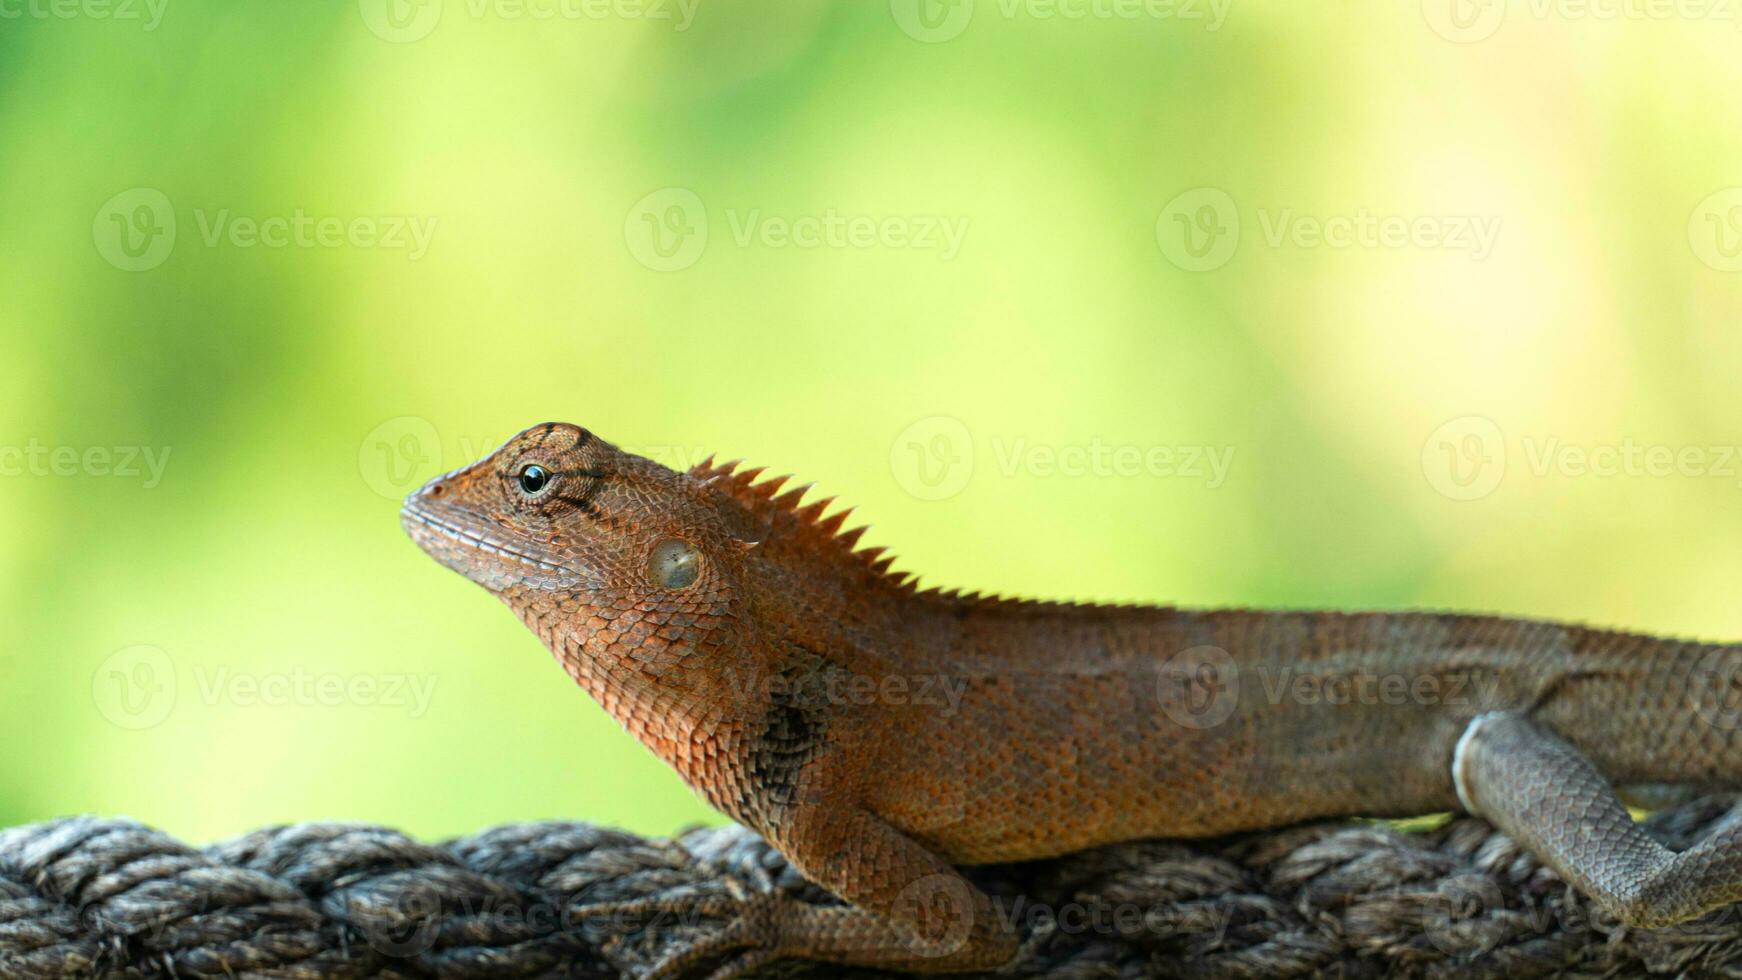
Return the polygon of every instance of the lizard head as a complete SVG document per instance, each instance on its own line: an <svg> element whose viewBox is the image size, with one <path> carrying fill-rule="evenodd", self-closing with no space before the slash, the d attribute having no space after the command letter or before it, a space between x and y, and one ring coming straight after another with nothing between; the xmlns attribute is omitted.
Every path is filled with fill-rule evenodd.
<svg viewBox="0 0 1742 980"><path fill-rule="evenodd" d="M523 431L486 458L434 480L407 497L400 517L405 530L430 556L499 596L542 641L575 679L598 697L605 682L647 696L684 699L675 692L759 670L770 651L796 644L809 652L852 648L867 621L897 619L907 607L877 600L913 592L906 575L892 575L883 548L854 549L866 527L840 530L849 510L826 512L831 499L803 503L809 485L783 490L787 477L757 480L763 469L707 460L682 473L612 445L577 426L550 422ZM614 696L606 699L620 711L633 702ZM680 664L711 669L673 669Z"/></svg>
<svg viewBox="0 0 1742 980"><path fill-rule="evenodd" d="M524 430L483 460L435 479L408 496L401 511L402 527L427 554L501 597L522 613L556 599L564 605L697 611L698 606L718 608L733 592L733 562L746 547L733 532L733 502L693 478L617 448L575 424L547 423Z"/></svg>

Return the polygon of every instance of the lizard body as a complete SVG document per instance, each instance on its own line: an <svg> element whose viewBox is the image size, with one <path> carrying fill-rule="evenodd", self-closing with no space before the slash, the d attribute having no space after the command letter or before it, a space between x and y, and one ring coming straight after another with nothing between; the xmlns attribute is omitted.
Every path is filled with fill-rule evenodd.
<svg viewBox="0 0 1742 980"><path fill-rule="evenodd" d="M1742 866L1726 839L1691 878L1683 856L1650 851L1606 786L1610 782L1735 787L1742 772L1742 724L1724 698L1742 660L1737 648L1528 620L1446 613L1349 613L1068 605L919 590L876 549L854 550L860 531L840 531L845 516L749 469L705 463L683 474L620 450L576 426L552 423L525 430L488 458L435 480L406 500L403 526L429 554L498 595L553 652L566 673L715 807L762 834L803 873L848 904L818 907L766 894L744 899L727 929L654 967L654 976L674 975L722 953L738 953L716 975L731 976L785 955L934 972L999 967L1017 952L1015 930L953 866L1037 858L1135 838L1207 836L1339 815L1404 816L1465 808L1481 812L1629 922L1672 921L1742 897Z"/></svg>

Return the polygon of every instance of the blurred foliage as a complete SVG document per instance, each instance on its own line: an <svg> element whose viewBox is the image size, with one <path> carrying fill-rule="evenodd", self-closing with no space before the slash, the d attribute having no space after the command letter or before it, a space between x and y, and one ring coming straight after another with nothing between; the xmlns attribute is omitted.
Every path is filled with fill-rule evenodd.
<svg viewBox="0 0 1742 980"><path fill-rule="evenodd" d="M1207 604L1472 607L1713 636L1742 635L1726 595L1742 581L1742 463L1716 451L1742 442L1742 282L1733 250L1742 239L1742 129L1736 24L1713 16L1592 18L1573 5L1470 6L1500 23L1451 21L1439 0L1383 8L1244 0L1138 4L1035 0L751 5L512 0L289 4L250 0L7 0L0 11L0 448L0 736L0 825L82 811L129 814L197 839L303 818L358 818L440 835L511 819L563 816L659 831L715 817L570 683L505 609L410 546L396 524L396 496L536 421L565 418L677 464L715 449L822 480L928 581L1034 595ZM1092 446L1232 452L1220 483L1150 464L1066 476L1044 454ZM1580 475L1565 451L1624 445L1711 450L1703 464ZM1496 229L1489 247L1311 240L1365 216L1455 239L1460 221ZM1228 231L1236 247L1200 272L1181 235ZM920 475L965 449L972 467L944 499ZM117 472L127 448L158 454L160 479ZM1220 190L1234 214L1176 204L1195 187ZM1497 465L1497 484L1473 498L1462 466Z"/></svg>

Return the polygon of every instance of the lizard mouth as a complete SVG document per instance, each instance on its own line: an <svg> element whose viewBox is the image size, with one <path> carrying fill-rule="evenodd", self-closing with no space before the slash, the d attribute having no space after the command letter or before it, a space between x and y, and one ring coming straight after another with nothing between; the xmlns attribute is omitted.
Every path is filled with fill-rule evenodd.
<svg viewBox="0 0 1742 980"><path fill-rule="evenodd" d="M573 575L573 570L563 565L543 560L524 553L495 540L451 522L419 505L408 502L401 508L401 523L409 535L426 551L455 570L472 577L476 570L473 564L452 553L455 546L467 554L489 554L542 572Z"/></svg>

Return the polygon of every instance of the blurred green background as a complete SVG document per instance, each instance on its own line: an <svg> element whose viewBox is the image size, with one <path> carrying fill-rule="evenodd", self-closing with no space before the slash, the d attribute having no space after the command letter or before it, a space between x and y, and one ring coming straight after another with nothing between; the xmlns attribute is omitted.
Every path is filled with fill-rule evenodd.
<svg viewBox="0 0 1742 980"><path fill-rule="evenodd" d="M1742 637L1742 389L1742 75L1737 24L1719 12L1442 0L1392 5L1012 0L749 4L484 0L288 3L188 0L2 0L0 11L0 527L0 824L84 811L131 815L200 841L275 822L346 817L443 835L528 817L576 817L655 833L717 818L575 688L507 610L412 547L396 523L397 497L539 420L568 419L676 466L715 449L822 481L927 581L1029 595L1184 603L1485 609L1714 637Z"/></svg>

